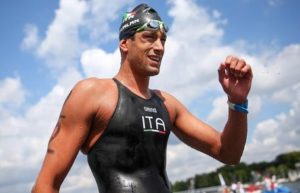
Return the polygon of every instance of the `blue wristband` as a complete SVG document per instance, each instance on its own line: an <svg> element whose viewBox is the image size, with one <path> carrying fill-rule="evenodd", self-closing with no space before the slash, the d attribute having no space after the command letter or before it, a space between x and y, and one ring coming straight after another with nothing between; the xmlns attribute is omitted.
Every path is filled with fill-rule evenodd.
<svg viewBox="0 0 300 193"><path fill-rule="evenodd" d="M248 112L248 100L244 103L238 104L232 103L228 101L227 102L230 109L240 112L245 113L247 114Z"/></svg>

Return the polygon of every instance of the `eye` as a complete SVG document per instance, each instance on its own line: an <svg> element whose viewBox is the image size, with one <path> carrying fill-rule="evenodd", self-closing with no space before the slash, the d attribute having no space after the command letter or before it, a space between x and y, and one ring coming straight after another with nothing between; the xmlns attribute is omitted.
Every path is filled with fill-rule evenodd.
<svg viewBox="0 0 300 193"><path fill-rule="evenodd" d="M150 33L149 34L145 34L144 37L146 39L150 40L154 40L156 38L155 35L154 35Z"/></svg>
<svg viewBox="0 0 300 193"><path fill-rule="evenodd" d="M164 45L167 39L167 36L163 35L160 39L160 40L162 43Z"/></svg>

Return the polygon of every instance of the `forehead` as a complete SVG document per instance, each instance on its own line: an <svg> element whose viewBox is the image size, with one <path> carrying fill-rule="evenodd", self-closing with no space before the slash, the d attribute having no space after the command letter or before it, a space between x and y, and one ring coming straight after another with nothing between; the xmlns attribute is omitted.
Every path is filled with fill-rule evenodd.
<svg viewBox="0 0 300 193"><path fill-rule="evenodd" d="M136 34L141 36L144 35L154 35L158 37L159 38L167 38L167 34L164 32L160 30L154 30L156 31L152 30L143 30L145 31L137 32Z"/></svg>

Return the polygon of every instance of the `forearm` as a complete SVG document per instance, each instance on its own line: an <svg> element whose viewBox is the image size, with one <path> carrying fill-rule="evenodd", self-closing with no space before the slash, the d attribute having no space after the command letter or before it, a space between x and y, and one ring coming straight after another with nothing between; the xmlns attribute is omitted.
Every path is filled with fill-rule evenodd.
<svg viewBox="0 0 300 193"><path fill-rule="evenodd" d="M249 92L251 87L253 76L251 66L242 59L234 56L228 56L224 62L219 67L218 71L219 77L219 81L224 91L228 97L229 113L227 122L219 140L220 144L220 147L218 155L220 159L219 160L229 164L235 164L239 162L243 152L246 140L247 134L247 121L248 105L247 100Z"/></svg>
<svg viewBox="0 0 300 193"><path fill-rule="evenodd" d="M52 186L48 184L46 184L36 183L33 187L31 191L31 193L58 193L59 191L59 189L57 189Z"/></svg>
<svg viewBox="0 0 300 193"><path fill-rule="evenodd" d="M243 152L246 141L247 135L247 114L242 112L234 111L236 110L229 109L228 120L223 131L221 135L221 141L220 158L222 162L229 164L235 164L239 163L241 157Z"/></svg>
<svg viewBox="0 0 300 193"><path fill-rule="evenodd" d="M47 153L40 172L32 189L32 193L58 193L60 189L60 187L68 172L72 164L73 163L67 164L69 163L65 158L70 156L63 157L58 155L60 155L60 154L59 150L54 148L51 144L49 144L48 151Z"/></svg>

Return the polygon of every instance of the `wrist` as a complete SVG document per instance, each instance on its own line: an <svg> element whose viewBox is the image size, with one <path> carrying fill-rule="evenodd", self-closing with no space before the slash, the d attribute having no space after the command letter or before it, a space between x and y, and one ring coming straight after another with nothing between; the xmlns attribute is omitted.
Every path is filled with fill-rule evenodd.
<svg viewBox="0 0 300 193"><path fill-rule="evenodd" d="M232 103L238 104L242 104L247 102L248 101L247 98L241 97L232 97L228 95L227 94L228 101Z"/></svg>
<svg viewBox="0 0 300 193"><path fill-rule="evenodd" d="M227 104L228 102L228 107L233 110L239 112L246 113L247 115L248 111L248 100L245 101L247 102L240 103L236 103L230 102L228 99Z"/></svg>

